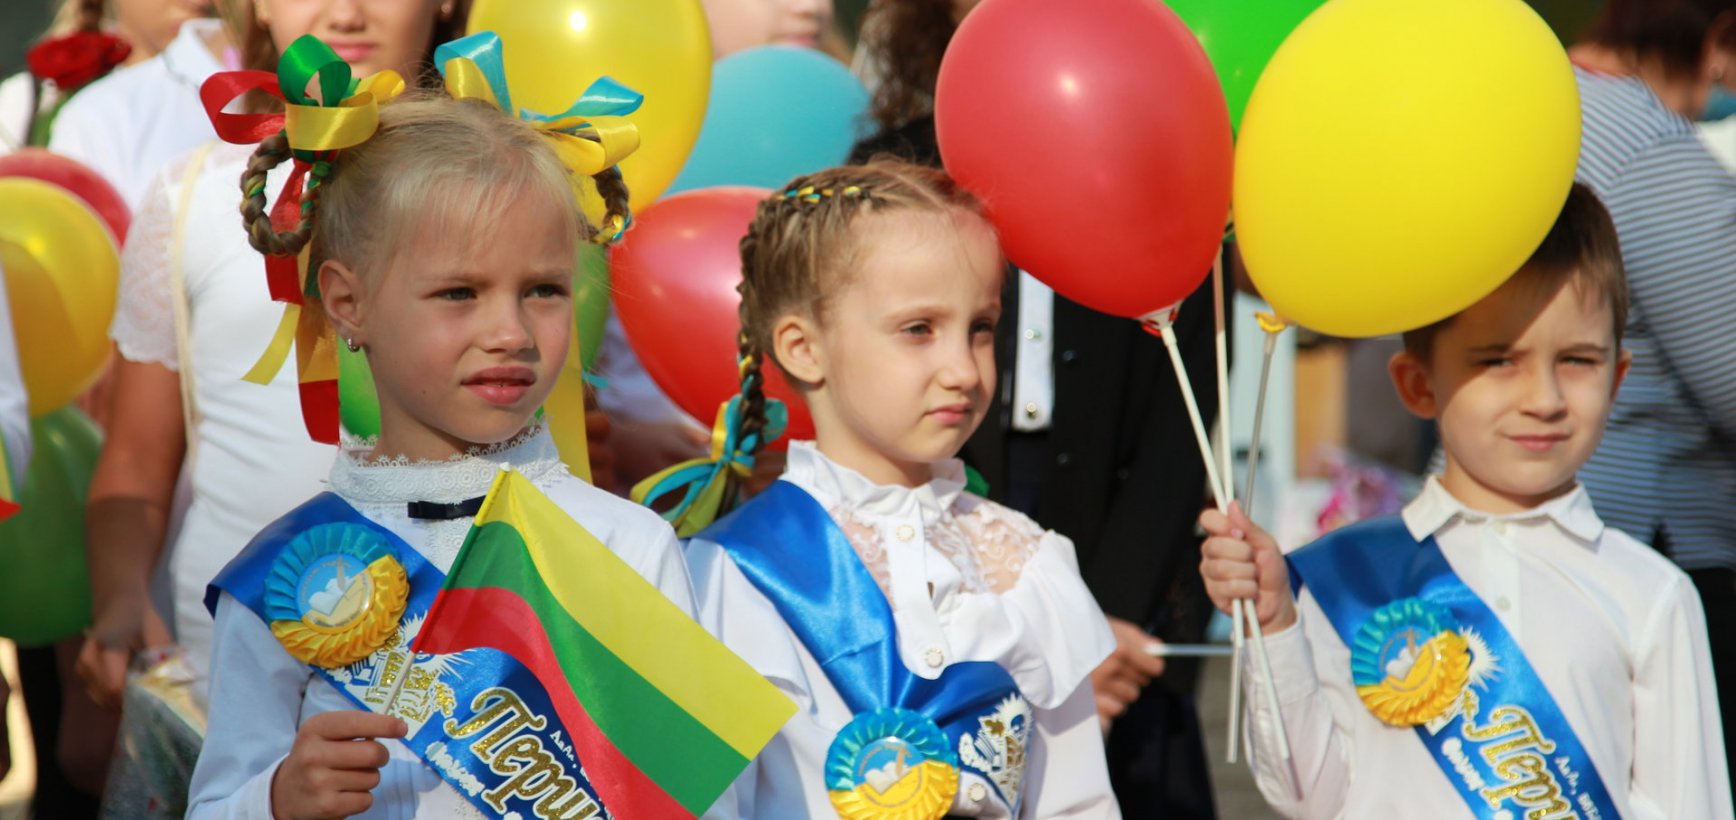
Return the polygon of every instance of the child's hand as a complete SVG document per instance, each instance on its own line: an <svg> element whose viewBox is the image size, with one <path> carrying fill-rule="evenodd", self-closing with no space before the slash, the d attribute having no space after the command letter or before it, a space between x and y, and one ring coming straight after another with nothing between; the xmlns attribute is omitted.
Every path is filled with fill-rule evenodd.
<svg viewBox="0 0 1736 820"><path fill-rule="evenodd" d="M1219 609L1228 613L1233 600L1253 599L1260 627L1266 631L1282 630L1295 623L1297 618L1285 561L1275 541L1246 517L1238 503L1232 503L1228 515L1209 509L1201 515L1200 524L1209 536L1203 543L1200 569L1208 594Z"/></svg>
<svg viewBox="0 0 1736 820"><path fill-rule="evenodd" d="M319 820L348 817L369 810L373 801L370 790L380 783L380 769L389 761L389 751L376 738L403 738L407 731L406 724L398 718L361 711L335 711L312 716L300 727L291 750L278 769L271 786L272 814L280 820Z"/></svg>

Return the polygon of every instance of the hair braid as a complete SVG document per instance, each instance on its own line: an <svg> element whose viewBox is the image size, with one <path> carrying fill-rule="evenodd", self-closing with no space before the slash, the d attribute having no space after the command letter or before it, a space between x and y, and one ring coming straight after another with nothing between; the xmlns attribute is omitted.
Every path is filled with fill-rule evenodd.
<svg viewBox="0 0 1736 820"><path fill-rule="evenodd" d="M240 209L251 246L264 255L292 256L299 253L311 237L314 211L319 186L315 185L307 192L300 221L293 231L275 231L266 203L267 174L292 156L286 135L280 132L262 140L247 165L239 182L244 198Z"/></svg>
<svg viewBox="0 0 1736 820"><path fill-rule="evenodd" d="M596 226L588 238L603 244L609 244L619 239L621 233L631 224L630 193L623 176L618 166L612 166L592 176L598 194L604 204L605 212L600 225Z"/></svg>

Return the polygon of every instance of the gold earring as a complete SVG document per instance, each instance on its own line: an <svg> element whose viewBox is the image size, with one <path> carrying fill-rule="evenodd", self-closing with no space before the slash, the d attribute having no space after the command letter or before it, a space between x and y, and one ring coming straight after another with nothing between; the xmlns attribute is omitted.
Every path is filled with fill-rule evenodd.
<svg viewBox="0 0 1736 820"><path fill-rule="evenodd" d="M455 11L453 0L447 0L447 2L442 3L438 10L439 18L443 21L451 21Z"/></svg>

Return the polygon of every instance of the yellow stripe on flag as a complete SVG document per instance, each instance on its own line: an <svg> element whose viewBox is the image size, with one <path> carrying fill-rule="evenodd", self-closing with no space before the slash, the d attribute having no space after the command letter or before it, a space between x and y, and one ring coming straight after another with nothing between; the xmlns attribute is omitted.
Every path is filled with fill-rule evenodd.
<svg viewBox="0 0 1736 820"><path fill-rule="evenodd" d="M795 704L669 600L657 589L515 471L502 471L477 517L476 526L499 522L519 531L548 589L578 623L630 667L738 752L751 760L795 711Z"/></svg>

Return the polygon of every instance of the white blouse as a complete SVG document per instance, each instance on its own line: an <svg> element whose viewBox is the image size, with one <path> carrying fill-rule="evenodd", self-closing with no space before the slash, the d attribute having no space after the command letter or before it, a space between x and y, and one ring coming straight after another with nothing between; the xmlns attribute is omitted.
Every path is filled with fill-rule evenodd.
<svg viewBox="0 0 1736 820"><path fill-rule="evenodd" d="M220 144L211 149L192 185L185 214L179 210L193 155L181 157L163 169L138 210L121 261L120 297L110 333L124 359L180 370L182 358L191 363L195 420L182 477L185 505L163 558L169 589L175 634L196 669L204 671L209 656L211 620L202 603L206 584L261 528L321 490L338 448L310 440L302 420L295 363L289 361L270 384L261 386L241 380L270 342L284 307L270 299L262 256L248 245L239 212L241 175L252 147ZM189 350L181 351L175 328L174 264L177 242L189 321ZM273 172L266 190L273 201L289 171L287 164Z"/></svg>
<svg viewBox="0 0 1736 820"><path fill-rule="evenodd" d="M454 503L486 494L502 463L509 463L690 616L695 596L673 532L655 513L599 490L567 473L546 430L536 428L505 446L481 450L444 462L368 461L357 451L337 460L331 471L331 488L369 519L397 534L443 572L450 567L471 525L471 519L419 520L407 516L407 501ZM344 695L282 649L266 624L254 613L225 593L218 604L211 682L209 733L193 776L188 818L270 818L271 782L304 720L320 713L357 708ZM391 757L374 792L374 805L362 818L427 818L484 816L400 741L387 740Z"/></svg>
<svg viewBox="0 0 1736 820"><path fill-rule="evenodd" d="M1120 815L1109 784L1089 674L1115 647L1104 616L1080 578L1071 541L1008 509L964 492L964 470L958 461L946 462L931 482L919 487L881 486L825 457L810 442L791 443L785 480L805 490L829 511L891 603L900 657L912 674L935 680L954 662L999 662L1012 676L1034 709L1035 727L1022 780L1021 817L1116 817ZM701 605L703 624L799 704L799 711L736 784L710 816L738 813L748 817L833 816L821 768L833 736L854 717L820 667L770 603L717 544L696 537L686 551ZM951 813L958 816L1009 817L1011 812L979 776L966 770Z"/></svg>
<svg viewBox="0 0 1736 820"><path fill-rule="evenodd" d="M223 67L206 46L207 40L221 34L222 23L215 19L195 19L184 22L172 42L159 54L128 67L117 69L74 94L56 115L48 148L87 165L111 183L137 215L154 175L176 157L217 136L199 98L200 84Z"/></svg>

